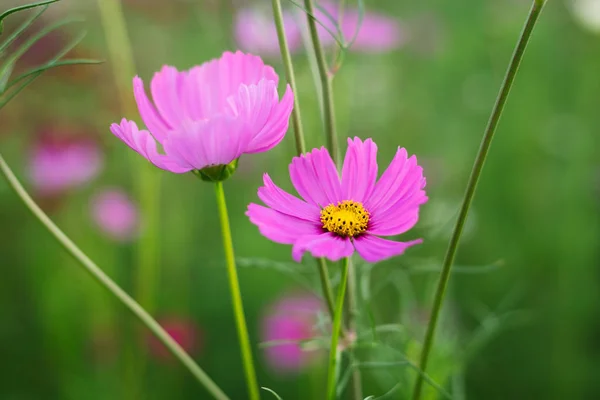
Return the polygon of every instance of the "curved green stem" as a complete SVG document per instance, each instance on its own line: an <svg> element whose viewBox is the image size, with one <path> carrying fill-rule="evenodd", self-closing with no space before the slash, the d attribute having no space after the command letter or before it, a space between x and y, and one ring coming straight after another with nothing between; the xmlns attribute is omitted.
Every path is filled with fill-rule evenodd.
<svg viewBox="0 0 600 400"><path fill-rule="evenodd" d="M192 374L216 400L230 400L227 396L195 362L147 312L112 280L80 249L61 231L37 205L25 190L0 153L0 170L9 185L33 215L80 265L101 285L111 293L137 317L170 351Z"/></svg>
<svg viewBox="0 0 600 400"><path fill-rule="evenodd" d="M224 249L234 313L244 368L249 394L250 400L256 400L260 398L259 387L257 381L253 360L249 337L244 312L235 261L231 232L222 181L215 182L215 190L219 216L221 224Z"/></svg>
<svg viewBox="0 0 600 400"><path fill-rule="evenodd" d="M296 88L295 76L287 39L285 33L285 29L282 12L281 4L280 0L272 0L273 13L279 42L280 50L285 69L286 78L291 88L294 95L294 107L292 111L292 124L294 129L295 141L298 156L299 155L305 152L305 142L302 125L301 118L299 100L298 94Z"/></svg>
<svg viewBox="0 0 600 400"><path fill-rule="evenodd" d="M349 258L343 260L341 280L338 292L337 300L333 323L328 366L327 389L327 399L331 400L335 400L336 396L336 379L338 366L339 356L338 344L341 331L345 295L348 278L349 262Z"/></svg>
<svg viewBox="0 0 600 400"><path fill-rule="evenodd" d="M544 0L535 0L533 4L513 54L481 142L468 182L457 220L449 242L435 294L429 323L427 328L419 365L420 371L425 372L435 336L436 329L452 266L459 243L461 235L483 166L504 107L530 37L544 4ZM419 374L416 379L412 399L416 400L420 399L423 382L423 375Z"/></svg>
<svg viewBox="0 0 600 400"><path fill-rule="evenodd" d="M319 37L314 15L314 9L312 0L304 0L304 4L307 12L307 20L317 63L322 89L323 105L323 109L327 146L331 154L332 159L338 164L339 162L339 147L337 139L333 93L331 77L329 73L327 64Z"/></svg>

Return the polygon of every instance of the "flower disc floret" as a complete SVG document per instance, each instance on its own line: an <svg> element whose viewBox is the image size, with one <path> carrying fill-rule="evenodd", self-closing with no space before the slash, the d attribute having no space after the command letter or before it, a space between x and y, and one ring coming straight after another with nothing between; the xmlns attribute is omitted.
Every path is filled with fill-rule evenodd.
<svg viewBox="0 0 600 400"><path fill-rule="evenodd" d="M361 203L348 200L336 203L337 205L331 204L324 208L321 212L320 220L323 225L323 229L336 234L342 237L354 237L364 233L367 229L369 218L369 213L364 208Z"/></svg>

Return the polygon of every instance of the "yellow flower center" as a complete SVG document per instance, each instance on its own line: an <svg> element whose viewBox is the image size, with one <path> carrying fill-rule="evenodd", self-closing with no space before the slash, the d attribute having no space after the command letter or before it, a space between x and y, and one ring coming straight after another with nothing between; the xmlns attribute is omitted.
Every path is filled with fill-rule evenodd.
<svg viewBox="0 0 600 400"><path fill-rule="evenodd" d="M331 204L322 209L320 217L324 229L343 237L354 237L366 231L369 219L369 214L360 202L355 202L348 199L337 204Z"/></svg>

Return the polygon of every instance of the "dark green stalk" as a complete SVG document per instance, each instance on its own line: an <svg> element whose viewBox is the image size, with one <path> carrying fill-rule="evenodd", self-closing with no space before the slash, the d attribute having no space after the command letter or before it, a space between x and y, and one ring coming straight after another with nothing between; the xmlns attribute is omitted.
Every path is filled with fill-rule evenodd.
<svg viewBox="0 0 600 400"><path fill-rule="evenodd" d="M312 0L304 0L305 7L307 12L307 19L312 42L318 67L319 75L322 88L323 106L323 110L327 147L334 161L339 164L339 147L337 140L332 83L327 64L319 37L314 16L314 9Z"/></svg>
<svg viewBox="0 0 600 400"><path fill-rule="evenodd" d="M279 41L280 50L285 69L286 78L291 88L294 95L294 106L291 118L294 131L297 154L299 155L305 152L305 142L302 125L299 102L299 97L296 89L295 76L293 66L285 32L285 30L280 0L272 0L273 13Z"/></svg>
<svg viewBox="0 0 600 400"><path fill-rule="evenodd" d="M485 131L469 178L457 221L451 236L443 263L440 277L436 290L429 323L427 329L419 363L419 367L422 372L426 371L428 361L435 337L435 333L443 301L450 276L451 269L459 243L461 235L476 188L495 132L497 127L504 107L532 32L544 5L545 0L535 0L533 4L513 54ZM413 400L419 400L421 395L423 380L423 375L419 374L416 379L415 385L412 396Z"/></svg>

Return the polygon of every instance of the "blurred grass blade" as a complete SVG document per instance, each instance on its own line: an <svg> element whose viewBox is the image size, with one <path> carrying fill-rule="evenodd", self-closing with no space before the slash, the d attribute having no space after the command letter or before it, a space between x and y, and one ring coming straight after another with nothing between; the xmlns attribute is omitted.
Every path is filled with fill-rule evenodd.
<svg viewBox="0 0 600 400"><path fill-rule="evenodd" d="M14 192L33 215L40 223L84 269L94 279L117 299L167 347L170 351L194 376L197 380L216 400L230 400L224 393L181 347L154 319L151 315L147 312L130 296L107 275L61 230L51 220L38 206L25 190L0 153L0 172Z"/></svg>
<svg viewBox="0 0 600 400"><path fill-rule="evenodd" d="M0 93L4 93L8 84L8 82L12 73L14 66L14 64L6 64L2 69L0 72Z"/></svg>
<svg viewBox="0 0 600 400"><path fill-rule="evenodd" d="M0 95L3 96L0 100L0 109L4 106L30 83L38 77L45 71L52 68L63 65L88 64L95 64L103 61L89 60L85 59L81 60L64 60L63 62L59 62L60 59L74 48L85 37L85 32L83 32L76 37L51 59L48 63L41 67L37 68L37 71L30 71L25 73L9 83L0 91ZM9 88L13 86L20 81L22 81L20 85L19 85L7 94Z"/></svg>
<svg viewBox="0 0 600 400"><path fill-rule="evenodd" d="M38 74L43 72L47 70L53 69L57 67L64 66L72 65L99 64L103 62L103 61L91 59L70 59L56 62L51 64L42 66L28 71L20 75L9 83L0 93L0 95L17 83L26 78L32 75Z"/></svg>
<svg viewBox="0 0 600 400"><path fill-rule="evenodd" d="M47 1L43 1L15 7L4 12L4 13L0 14L0 34L4 33L3 32L3 20L8 16L14 13L37 7L43 6L60 1L58 0L45 0Z"/></svg>
<svg viewBox="0 0 600 400"><path fill-rule="evenodd" d="M38 11L32 15L24 22L13 32L11 34L7 39L0 44L0 56L2 56L4 50L20 35L40 17L46 10L49 6L44 6Z"/></svg>
<svg viewBox="0 0 600 400"><path fill-rule="evenodd" d="M67 18L50 25L42 29L30 38L13 53L7 61L14 63L22 56L38 41L48 34L57 29L61 27L69 24L75 22L80 22L84 21L80 18Z"/></svg>
<svg viewBox="0 0 600 400"><path fill-rule="evenodd" d="M270 393L278 400L283 400L275 391L269 388L265 387L261 387L261 389L266 391Z"/></svg>

